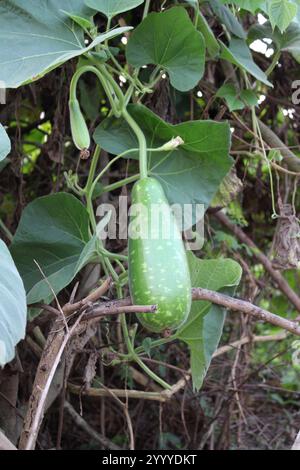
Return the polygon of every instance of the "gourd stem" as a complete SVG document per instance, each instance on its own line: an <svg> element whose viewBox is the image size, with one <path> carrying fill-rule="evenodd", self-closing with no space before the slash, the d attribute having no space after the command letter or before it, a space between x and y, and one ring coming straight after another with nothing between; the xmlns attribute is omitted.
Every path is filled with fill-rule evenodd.
<svg viewBox="0 0 300 470"><path fill-rule="evenodd" d="M107 80L107 77L102 75L98 69L94 66L90 65L86 65L78 69L73 76L70 87L70 95L71 99L76 100L77 98L77 88L78 82L81 76L85 73L90 72L95 74L101 83L110 103L110 105L115 116L120 117L120 113L119 108L112 93L111 88ZM103 69L101 66L101 70L103 73ZM122 97L123 95L121 91ZM104 68L106 71L105 67Z"/></svg>
<svg viewBox="0 0 300 470"><path fill-rule="evenodd" d="M127 122L135 134L138 140L139 144L139 160L140 174L140 178L146 178L148 175L147 152L147 144L145 136L143 132L135 120L131 116L128 112L127 109L123 109L122 114L124 118Z"/></svg>

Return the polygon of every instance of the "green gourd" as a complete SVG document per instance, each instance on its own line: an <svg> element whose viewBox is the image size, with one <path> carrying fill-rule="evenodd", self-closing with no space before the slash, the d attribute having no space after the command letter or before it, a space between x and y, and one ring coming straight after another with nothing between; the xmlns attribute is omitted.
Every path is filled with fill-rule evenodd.
<svg viewBox="0 0 300 470"><path fill-rule="evenodd" d="M146 177L135 183L132 192L132 205L130 214L129 237L129 280L130 292L135 305L157 305L156 313L138 314L138 318L145 328L154 332L159 332L176 329L185 322L190 311L191 305L191 283L189 269L185 249L176 219L169 205L161 185L155 178Z"/></svg>
<svg viewBox="0 0 300 470"><path fill-rule="evenodd" d="M90 136L88 128L81 110L80 105L77 99L70 99L69 102L70 119L72 136L73 141L76 147L81 151L86 150L90 147Z"/></svg>

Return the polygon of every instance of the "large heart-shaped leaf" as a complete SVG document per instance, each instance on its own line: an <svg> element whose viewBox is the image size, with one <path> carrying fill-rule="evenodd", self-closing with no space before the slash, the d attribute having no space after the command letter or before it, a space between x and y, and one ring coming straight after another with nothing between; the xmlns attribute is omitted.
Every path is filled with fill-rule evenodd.
<svg viewBox="0 0 300 470"><path fill-rule="evenodd" d="M169 152L148 152L148 159L149 174L159 179L163 186L167 197L171 204L203 204L207 209L221 182L230 169L233 163L229 153L231 137L228 123L219 123L212 121L193 121L175 125L168 124L147 108L141 105L131 105L128 110L132 116L140 125L146 137L149 148L159 147L178 135L185 143L177 149ZM132 148L138 148L138 143L135 135L123 119L116 119L111 117L104 120L95 131L94 139L103 149L112 154L118 154ZM138 158L138 154L133 152L129 157Z"/></svg>
<svg viewBox="0 0 300 470"><path fill-rule="evenodd" d="M69 0L62 3L60 0L45 0L41 1L33 0L2 0L0 4L0 80L5 83L6 88L15 88L24 83L38 79L50 70L75 57L87 52L101 42L129 30L131 28L117 28L109 32L100 35L87 47L84 41L84 34L82 29L68 16L73 13L82 16L91 16L94 12L86 7L82 0ZM63 7L68 13L64 12Z"/></svg>
<svg viewBox="0 0 300 470"><path fill-rule="evenodd" d="M85 0L85 4L89 7L104 14L109 18L112 18L120 13L125 12L134 8L143 3L144 0Z"/></svg>
<svg viewBox="0 0 300 470"><path fill-rule="evenodd" d="M10 152L11 150L11 143L9 138L3 126L0 123L0 162L5 159Z"/></svg>
<svg viewBox="0 0 300 470"><path fill-rule="evenodd" d="M126 53L128 62L135 67L140 67L149 64L155 64L165 69L169 75L171 83L178 91L187 91L195 87L203 75L205 60L205 44L202 34L196 30L187 13L182 7L175 7L163 12L149 14L133 33L129 41Z"/></svg>
<svg viewBox="0 0 300 470"><path fill-rule="evenodd" d="M26 321L27 315L26 296L24 286L20 276L16 268L8 249L2 240L0 240L0 328L0 368L13 359L15 354L15 346L25 335Z"/></svg>
<svg viewBox="0 0 300 470"><path fill-rule="evenodd" d="M218 345L222 334L225 317L225 309L205 301L196 301L193 302L190 314L186 322L177 332L176 337L189 345L191 354L191 368L194 388L198 390L201 388L203 381L211 361L212 356ZM233 260L229 259L207 260L198 259L193 253L189 252L188 257L191 276L192 286L204 288L216 291L221 290L227 293L233 293L234 287L238 285L240 281L242 273L240 265Z"/></svg>
<svg viewBox="0 0 300 470"><path fill-rule="evenodd" d="M265 74L254 62L249 48L245 41L240 39L234 38L230 42L228 48L225 44L221 43L222 52L221 53L221 58L225 59L243 70L247 71L250 74L263 83L271 87L273 87L272 83L268 81L267 77Z"/></svg>
<svg viewBox="0 0 300 470"><path fill-rule="evenodd" d="M64 193L58 193L36 199L26 207L23 213L11 247L11 252L24 282L27 294L27 302L31 304L41 301L47 302L54 297L49 283L56 294L69 284L82 267L90 260L94 253L95 239L89 239L89 219L87 211L80 201L70 194ZM47 277L46 281L43 274Z"/></svg>

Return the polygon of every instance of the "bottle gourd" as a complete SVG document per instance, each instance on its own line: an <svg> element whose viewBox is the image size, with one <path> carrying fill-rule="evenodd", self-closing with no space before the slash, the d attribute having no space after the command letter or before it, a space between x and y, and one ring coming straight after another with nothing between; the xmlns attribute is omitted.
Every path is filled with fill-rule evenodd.
<svg viewBox="0 0 300 470"><path fill-rule="evenodd" d="M176 329L185 322L191 307L191 284L188 264L185 249L175 216L171 210L161 185L154 177L144 177L135 184L132 191L132 205L130 215L129 238L129 283L131 295L135 305L157 305L156 313L138 314L138 318L145 328L154 332L159 332Z"/></svg>

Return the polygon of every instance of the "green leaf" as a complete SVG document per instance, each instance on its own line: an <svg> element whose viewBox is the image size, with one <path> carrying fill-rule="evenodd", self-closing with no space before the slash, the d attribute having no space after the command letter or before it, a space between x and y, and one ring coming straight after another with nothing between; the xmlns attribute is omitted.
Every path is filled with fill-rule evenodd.
<svg viewBox="0 0 300 470"><path fill-rule="evenodd" d="M247 89L241 91L240 96L241 98L248 107L255 106L258 104L258 98L256 94L256 93L249 89Z"/></svg>
<svg viewBox="0 0 300 470"><path fill-rule="evenodd" d="M225 309L205 301L196 301L193 302L190 314L186 322L177 332L176 337L186 343L190 348L193 385L196 390L200 389L209 366L214 352L218 346L221 336L225 319ZM207 260L198 259L192 252L188 252L188 257L191 275L192 286L204 288L216 291L224 290L228 293L233 293L234 287L238 285L240 281L242 273L240 265L233 260L229 259Z"/></svg>
<svg viewBox="0 0 300 470"><path fill-rule="evenodd" d="M2 125L0 123L0 162L5 159L10 152L11 150L11 143L6 131Z"/></svg>
<svg viewBox="0 0 300 470"><path fill-rule="evenodd" d="M75 57L84 54L106 39L112 38L129 30L131 28L117 28L98 36L92 43L87 46L84 41L84 31L68 15L73 14L82 17L90 17L93 12L86 7L81 0L69 0L65 5L69 13L64 13L61 9L62 4L61 0L38 1L34 0L3 0L0 4L0 80L4 82L7 88L15 88L21 85L38 79L54 68Z"/></svg>
<svg viewBox="0 0 300 470"><path fill-rule="evenodd" d="M245 108L247 106L255 106L258 101L257 97L252 90L245 90L239 91L235 88L234 84L229 83L223 85L218 91L216 95L218 97L224 98L227 104L230 111L240 110Z"/></svg>
<svg viewBox="0 0 300 470"><path fill-rule="evenodd" d="M273 42L277 49L281 51L286 51L292 54L295 59L300 63L300 24L296 22L291 23L287 30L283 33L280 32L278 28L272 29L270 22L266 22L265 24L261 25L255 25L250 28L248 35L248 40L250 43L258 39L262 40L262 41L266 38L270 38Z"/></svg>
<svg viewBox="0 0 300 470"><path fill-rule="evenodd" d="M228 61L241 69L246 71L260 81L268 86L273 87L272 83L269 82L264 72L254 63L250 50L245 41L238 39L233 38L230 42L229 47L222 43L221 44L222 51L221 54L221 58Z"/></svg>
<svg viewBox="0 0 300 470"><path fill-rule="evenodd" d="M143 3L144 0L85 0L85 4L89 7L104 14L108 18L112 18L120 13L125 12L134 8Z"/></svg>
<svg viewBox="0 0 300 470"><path fill-rule="evenodd" d="M161 67L166 70L170 78L171 83L176 90L183 91L187 91L195 87L203 75L205 62L205 44L202 34L196 30L187 13L182 7L174 7L164 12L158 13L150 13L138 27L134 31L128 43L126 53L128 62L135 67L139 67L150 64L154 64Z"/></svg>
<svg viewBox="0 0 300 470"><path fill-rule="evenodd" d="M287 0L268 0L268 12L270 21L273 29L277 26L282 34L286 30L295 17L298 9L297 5Z"/></svg>
<svg viewBox="0 0 300 470"><path fill-rule="evenodd" d="M82 28L85 29L89 29L93 28L93 23L91 19L89 18L85 18L68 12L62 9L61 11L74 21L77 24Z"/></svg>
<svg viewBox="0 0 300 470"><path fill-rule="evenodd" d="M36 199L26 207L23 213L11 247L11 252L25 285L28 304L32 304L41 301L48 302L54 297L48 283L56 294L69 284L83 267L93 256L96 242L95 238L89 239L89 219L87 211L80 201L70 194L64 193L58 193ZM35 262L37 262L48 281L47 282Z"/></svg>
<svg viewBox="0 0 300 470"><path fill-rule="evenodd" d="M246 38L246 34L242 26L234 15L230 10L230 9L223 5L221 3L219 0L210 0L209 3L213 11L220 20L226 27L229 31L239 38L244 39Z"/></svg>
<svg viewBox="0 0 300 470"><path fill-rule="evenodd" d="M183 140L185 144L170 152L148 152L148 159L149 174L157 178L163 186L167 197L170 203L189 204L203 204L208 207L221 182L232 166L232 160L229 156L231 137L229 125L225 123L219 123L212 121L191 121L176 125L172 125L165 122L147 108L141 105L131 105L128 109L131 115L140 125L146 137L149 148L159 147L174 137L179 135ZM111 117L104 120L97 128L94 135L95 141L106 151L113 154L118 154L132 148L138 148L138 143L135 136L124 120ZM129 157L138 158L138 154L133 152Z"/></svg>
<svg viewBox="0 0 300 470"><path fill-rule="evenodd" d="M1 262L0 277L0 368L13 359L15 355L15 347L18 342L25 337L26 322L27 316L26 296L24 287L22 281L7 247L1 239L0 242L0 258Z"/></svg>
<svg viewBox="0 0 300 470"><path fill-rule="evenodd" d="M222 86L218 91L216 95L218 97L224 98L227 104L230 111L240 110L245 108L245 105L241 99L239 99L239 92L238 92L233 84L228 83L223 85Z"/></svg>
<svg viewBox="0 0 300 470"><path fill-rule="evenodd" d="M253 14L255 14L259 9L263 9L263 11L266 7L266 1L264 0L231 0L230 2L227 0L222 0L220 1L224 4L229 3L233 4L242 9L249 11Z"/></svg>

